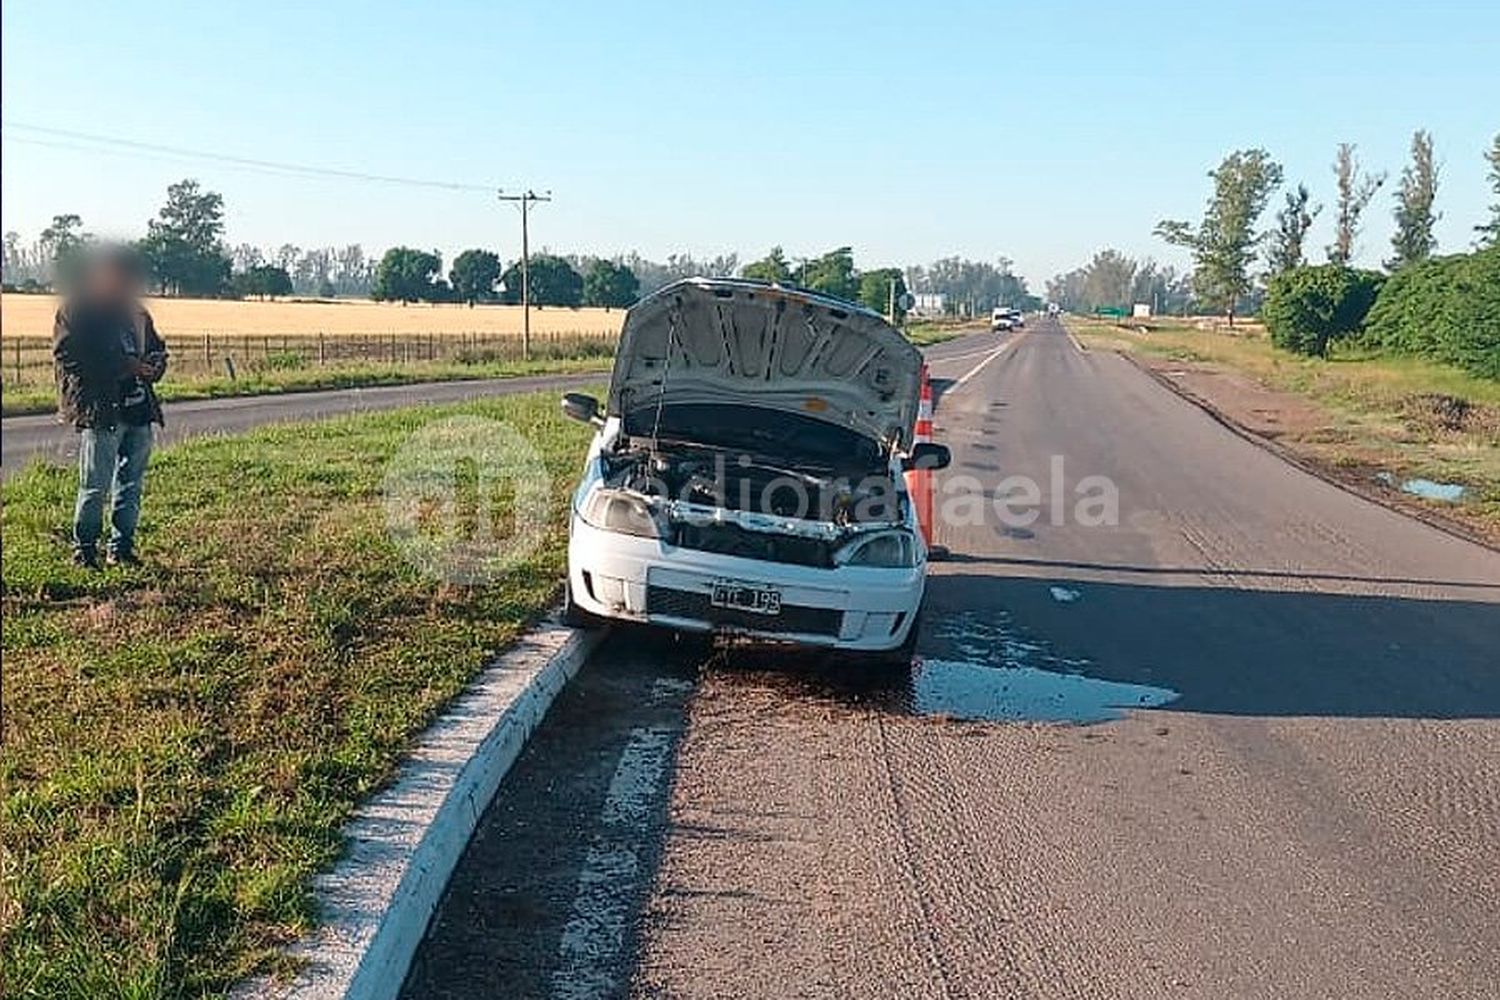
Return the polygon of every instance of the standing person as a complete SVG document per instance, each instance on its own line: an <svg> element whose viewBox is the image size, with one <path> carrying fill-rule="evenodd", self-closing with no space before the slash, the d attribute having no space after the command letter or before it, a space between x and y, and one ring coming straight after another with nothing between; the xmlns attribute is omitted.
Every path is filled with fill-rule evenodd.
<svg viewBox="0 0 1500 1000"><path fill-rule="evenodd" d="M82 567L99 569L99 547L106 496L112 498L107 560L112 564L136 565L135 532L139 516L145 470L153 442L152 423L162 424L162 411L153 388L166 369L167 351L140 299L144 274L139 257L126 247L100 249L84 268L78 288L56 313L53 341L54 362L59 394L59 417L79 431L79 482L73 525L73 562Z"/></svg>

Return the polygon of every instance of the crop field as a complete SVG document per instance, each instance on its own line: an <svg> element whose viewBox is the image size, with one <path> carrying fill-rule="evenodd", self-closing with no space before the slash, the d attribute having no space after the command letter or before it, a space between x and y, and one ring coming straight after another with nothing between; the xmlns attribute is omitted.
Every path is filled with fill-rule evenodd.
<svg viewBox="0 0 1500 1000"><path fill-rule="evenodd" d="M348 336L477 335L521 334L522 311L519 306L490 305L414 304L406 306L362 300L334 301L274 301L149 298L145 304L164 335L271 336ZM569 333L618 334L624 313L621 309L533 307L531 321L532 334ZM56 296L11 294L0 296L0 330L5 338L49 336L58 302Z"/></svg>
<svg viewBox="0 0 1500 1000"><path fill-rule="evenodd" d="M617 341L624 310L533 308L531 355L523 358L520 306L406 305L362 301L249 301L154 298L146 301L172 358L167 379L160 388L164 398L173 399L460 378L606 368ZM0 378L4 385L4 414L49 411L54 401L51 327L58 300L54 296L13 294L2 296L4 337L0 344Z"/></svg>

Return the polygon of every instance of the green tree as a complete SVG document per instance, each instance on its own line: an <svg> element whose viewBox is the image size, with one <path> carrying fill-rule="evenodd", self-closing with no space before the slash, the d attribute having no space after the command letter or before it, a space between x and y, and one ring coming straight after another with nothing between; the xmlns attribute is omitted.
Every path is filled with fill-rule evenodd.
<svg viewBox="0 0 1500 1000"><path fill-rule="evenodd" d="M640 285L636 276L630 268L606 259L594 259L583 278L583 301L584 305L621 308L630 306L638 298Z"/></svg>
<svg viewBox="0 0 1500 1000"><path fill-rule="evenodd" d="M529 267L530 302L534 305L576 307L582 302L583 279L564 258L544 254L531 257ZM517 262L504 272L502 279L505 288L501 301L513 304L521 302L522 266Z"/></svg>
<svg viewBox="0 0 1500 1000"><path fill-rule="evenodd" d="M168 186L166 202L155 219L148 222L148 233L137 245L156 284L163 293L213 296L223 294L228 288L232 262L224 244L223 198L218 193L202 189L196 180L186 179Z"/></svg>
<svg viewBox="0 0 1500 1000"><path fill-rule="evenodd" d="M851 247L840 247L808 262L802 272L802 285L808 289L852 301L857 299L859 292L859 280L855 271Z"/></svg>
<svg viewBox="0 0 1500 1000"><path fill-rule="evenodd" d="M1133 304L1133 294L1137 262L1115 249L1106 249L1096 253L1085 269L1085 278L1083 286L1083 299L1090 310L1105 306L1122 308L1128 311Z"/></svg>
<svg viewBox="0 0 1500 1000"><path fill-rule="evenodd" d="M69 213L54 216L50 225L40 233L39 245L46 261L56 276L68 276L71 269L92 239L92 235L82 231L83 222L80 215Z"/></svg>
<svg viewBox="0 0 1500 1000"><path fill-rule="evenodd" d="M440 297L435 283L442 269L440 256L435 252L427 252L404 246L388 249L377 265L370 296L377 301L399 301L404 304L421 300L434 301Z"/></svg>
<svg viewBox="0 0 1500 1000"><path fill-rule="evenodd" d="M743 278L785 284L791 281L791 270L782 248L775 245L765 258L744 265L739 272Z"/></svg>
<svg viewBox="0 0 1500 1000"><path fill-rule="evenodd" d="M1267 262L1270 275L1275 276L1303 264L1305 260L1304 247L1307 233L1323 206L1310 204L1310 193L1305 184L1299 184L1296 188L1285 193L1285 204L1276 214L1277 225L1270 235L1270 243L1267 253Z"/></svg>
<svg viewBox="0 0 1500 1000"><path fill-rule="evenodd" d="M1271 195L1281 182L1283 169L1262 149L1233 151L1209 176L1214 181L1214 191L1196 231L1186 221L1162 220L1155 233L1170 243L1189 248L1195 261L1194 286L1201 300L1225 312L1232 326L1238 300L1251 290L1250 268L1260 238L1255 229Z"/></svg>
<svg viewBox="0 0 1500 1000"><path fill-rule="evenodd" d="M492 252L481 249L469 249L460 253L455 259L449 273L449 279L455 296L472 307L476 301L487 301L494 298L502 270L500 258Z"/></svg>
<svg viewBox="0 0 1500 1000"><path fill-rule="evenodd" d="M291 277L285 269L274 265L258 264L234 275L231 284L234 294L240 297L254 296L264 298L293 294L293 285Z"/></svg>
<svg viewBox="0 0 1500 1000"><path fill-rule="evenodd" d="M1334 166L1338 194L1334 242L1326 248L1329 263L1347 265L1353 258L1360 225L1360 218L1365 208L1386 179L1385 173L1361 176L1361 169L1355 154L1356 146L1351 143L1341 143L1337 148Z"/></svg>
<svg viewBox="0 0 1500 1000"><path fill-rule="evenodd" d="M1362 342L1390 351L1423 356L1461 367L1478 376L1500 380L1500 244L1471 253L1429 258L1397 271L1385 282L1368 317Z"/></svg>
<svg viewBox="0 0 1500 1000"><path fill-rule="evenodd" d="M1270 279L1261 313L1273 341L1277 346L1305 355L1326 356L1331 341L1358 333L1362 327L1384 279L1378 272L1353 269L1337 264L1294 267Z"/></svg>
<svg viewBox="0 0 1500 1000"><path fill-rule="evenodd" d="M1484 155L1489 165L1487 177L1497 199L1490 207L1491 218L1485 223L1476 226L1475 230L1480 234L1477 241L1480 247L1500 245L1500 134L1496 134L1491 147Z"/></svg>
<svg viewBox="0 0 1500 1000"><path fill-rule="evenodd" d="M893 267L862 272L859 276L858 301L867 307L890 318L898 324L904 320L905 310L901 305L901 299L908 292L903 271ZM890 314L894 303L894 316Z"/></svg>
<svg viewBox="0 0 1500 1000"><path fill-rule="evenodd" d="M1396 229L1392 239L1394 254L1386 263L1388 269L1394 271L1414 262L1428 258L1437 244L1433 231L1438 215L1433 209L1438 185L1438 172L1431 135L1423 129L1414 133L1411 143L1412 162L1404 168L1396 198L1397 207L1395 211Z"/></svg>

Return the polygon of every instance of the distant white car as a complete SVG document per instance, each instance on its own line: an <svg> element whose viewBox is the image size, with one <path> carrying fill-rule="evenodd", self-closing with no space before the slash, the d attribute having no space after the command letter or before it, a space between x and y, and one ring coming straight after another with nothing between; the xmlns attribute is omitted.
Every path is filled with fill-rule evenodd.
<svg viewBox="0 0 1500 1000"><path fill-rule="evenodd" d="M606 404L577 393L564 397L565 412L598 428L572 501L566 602L569 620L620 619L676 630L728 633L910 661L929 557L901 473L916 464L938 469L949 464L948 448L912 442L922 360L919 352L877 314L855 304L801 290L743 280L698 278L675 283L642 300L627 313Z"/></svg>
<svg viewBox="0 0 1500 1000"><path fill-rule="evenodd" d="M996 307L992 309L991 320L991 330L997 332L1024 327L1024 314L1018 309L1006 307Z"/></svg>

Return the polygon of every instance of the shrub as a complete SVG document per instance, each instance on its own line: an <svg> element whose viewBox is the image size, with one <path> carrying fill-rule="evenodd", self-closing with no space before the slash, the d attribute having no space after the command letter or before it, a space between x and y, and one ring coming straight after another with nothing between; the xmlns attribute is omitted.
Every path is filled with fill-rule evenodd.
<svg viewBox="0 0 1500 1000"><path fill-rule="evenodd" d="M1387 280L1370 312L1363 341L1391 352L1418 355L1459 366L1481 377L1500 379L1500 245L1473 253L1435 258L1405 267Z"/></svg>
<svg viewBox="0 0 1500 1000"><path fill-rule="evenodd" d="M1276 346L1302 354L1324 356L1331 341L1360 331L1384 278L1376 272L1353 269L1336 264L1292 268L1273 278L1269 283L1261 315Z"/></svg>

